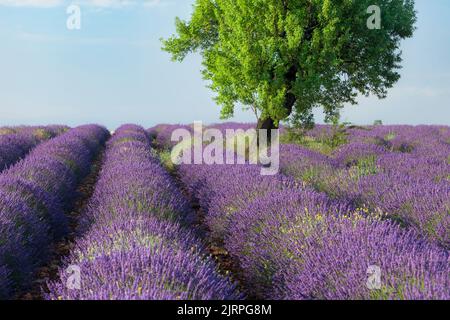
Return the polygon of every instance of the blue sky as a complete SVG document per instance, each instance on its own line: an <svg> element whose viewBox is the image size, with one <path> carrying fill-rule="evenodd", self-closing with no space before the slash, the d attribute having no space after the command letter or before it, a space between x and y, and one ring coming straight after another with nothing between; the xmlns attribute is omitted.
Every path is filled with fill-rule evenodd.
<svg viewBox="0 0 450 320"><path fill-rule="evenodd" d="M147 127L159 123L187 123L196 120L215 122L219 120L219 109L212 100L213 95L205 86L200 74L200 57L196 55L190 56L182 64L171 62L168 54L160 50L160 38L170 36L174 31L174 20L176 16L187 19L190 15L193 0L81 0L77 1L55 0L0 0L0 125L60 123L72 125L96 122L113 128L125 122L139 123ZM450 0L415 0L419 19L414 37L403 43L404 60L401 81L390 91L388 99L380 100L374 97L361 98L359 105L346 107L343 114L343 120L364 124L380 119L387 124L450 124ZM73 2L81 4L81 30L70 31L66 27L66 7ZM236 110L235 121L255 121L252 113ZM317 118L320 123L321 115L317 111Z"/></svg>

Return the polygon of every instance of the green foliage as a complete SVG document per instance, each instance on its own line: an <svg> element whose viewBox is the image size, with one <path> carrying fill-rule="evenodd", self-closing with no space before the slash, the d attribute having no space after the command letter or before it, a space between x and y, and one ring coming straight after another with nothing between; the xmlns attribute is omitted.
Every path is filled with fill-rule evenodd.
<svg viewBox="0 0 450 320"><path fill-rule="evenodd" d="M415 147L413 146L415 145L406 144L402 144L400 147L396 148L394 148L394 151L397 151L403 153L409 153L413 152Z"/></svg>
<svg viewBox="0 0 450 320"><path fill-rule="evenodd" d="M45 129L43 128L39 128L35 130L34 129L33 135L40 139L50 139L52 136L52 134Z"/></svg>
<svg viewBox="0 0 450 320"><path fill-rule="evenodd" d="M370 290L369 297L370 300L382 301L383 300L391 300L394 298L398 298L400 301L403 296L402 290L400 288L396 290L396 289L390 286L383 286L379 289L374 290Z"/></svg>
<svg viewBox="0 0 450 320"><path fill-rule="evenodd" d="M382 126L383 125L383 121L381 120L375 120L373 124L375 126Z"/></svg>
<svg viewBox="0 0 450 320"><path fill-rule="evenodd" d="M352 167L350 173L354 178L358 179L364 176L373 175L378 174L377 160L376 156L372 155L367 157L363 158L357 160L356 164Z"/></svg>
<svg viewBox="0 0 450 320"><path fill-rule="evenodd" d="M351 123L345 122L341 123L339 120L339 116L335 116L330 120L332 124L331 136L329 138L325 138L326 143L332 148L334 149L338 147L347 143L348 141L348 137L347 128L350 124Z"/></svg>
<svg viewBox="0 0 450 320"><path fill-rule="evenodd" d="M308 130L303 127L288 127L285 134L280 137L280 143L293 143L301 145L312 150L320 152L324 154L330 155L332 151L348 142L348 135L347 130L349 123L339 123L339 117L334 117L331 121L333 122L331 132L331 134L325 134L319 137L315 138L308 135Z"/></svg>
<svg viewBox="0 0 450 320"><path fill-rule="evenodd" d="M0 128L0 135L4 135L17 133L16 132L16 130L14 128L4 127L2 128Z"/></svg>
<svg viewBox="0 0 450 320"><path fill-rule="evenodd" d="M291 116L294 123L311 122L313 108L322 107L327 117L335 117L344 103L356 103L357 94L374 94L381 98L385 97L388 89L398 81L401 58L399 47L401 40L412 36L416 19L413 0L380 0L374 2L381 8L381 29L371 30L367 28L367 8L375 3L371 0L279 0L196 0L190 21L176 20L176 34L163 42L163 49L172 55L173 60L182 61L190 52L199 52L203 58L203 75L216 95L216 102L222 106L221 117L226 118L233 116L235 106L240 104L255 111L256 115L263 119L271 118L277 123Z"/></svg>
<svg viewBox="0 0 450 320"><path fill-rule="evenodd" d="M437 232L439 227L445 223L444 221L450 216L450 208L447 210L445 210L441 212L435 212L425 224L425 230L427 234L431 237L440 239L441 241L445 242L445 239L440 238L438 232Z"/></svg>
<svg viewBox="0 0 450 320"><path fill-rule="evenodd" d="M395 132L389 132L384 138L384 140L388 142L393 140L394 138L395 140L396 134Z"/></svg>
<svg viewBox="0 0 450 320"><path fill-rule="evenodd" d="M171 151L169 150L164 150L166 151L161 151L159 154L159 156L161 163L166 170L170 173L175 173L176 171L176 167L171 158Z"/></svg>
<svg viewBox="0 0 450 320"><path fill-rule="evenodd" d="M119 144L133 142L135 139L131 137L126 137L124 138L119 139L115 141L114 140L114 144Z"/></svg>
<svg viewBox="0 0 450 320"><path fill-rule="evenodd" d="M280 143L289 144L297 144L312 150L328 155L330 155L334 149L328 144L326 140L317 139L313 137L311 137L306 134L299 133L303 131L296 130L293 128L289 128L285 134L280 137Z"/></svg>

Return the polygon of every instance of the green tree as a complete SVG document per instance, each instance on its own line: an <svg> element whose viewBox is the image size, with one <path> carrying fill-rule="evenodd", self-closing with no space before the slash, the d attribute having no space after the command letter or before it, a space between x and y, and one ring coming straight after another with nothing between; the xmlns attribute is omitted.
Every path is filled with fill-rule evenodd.
<svg viewBox="0 0 450 320"><path fill-rule="evenodd" d="M222 107L221 116L227 118L232 117L236 104L253 110L259 120L258 128L276 128L279 122L289 118L294 123L313 122L312 110L317 107L322 107L326 117L331 119L337 116L344 103L354 104L358 94L374 94L381 98L385 97L388 89L400 78L398 71L401 61L400 40L412 36L416 19L413 0L196 0L190 21L176 20L176 34L163 42L163 49L171 54L174 61L182 61L190 52L199 52L203 58L203 78L209 81L209 87L217 94L216 101ZM382 10L380 28L370 28L369 21L373 27L376 16L370 10L375 5Z"/></svg>

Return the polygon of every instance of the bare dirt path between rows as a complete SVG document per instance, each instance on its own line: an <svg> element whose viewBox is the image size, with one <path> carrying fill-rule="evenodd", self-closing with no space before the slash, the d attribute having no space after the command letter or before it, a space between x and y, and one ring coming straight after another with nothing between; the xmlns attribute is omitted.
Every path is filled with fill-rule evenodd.
<svg viewBox="0 0 450 320"><path fill-rule="evenodd" d="M201 230L201 238L206 243L208 251L216 262L219 272L223 275L230 277L231 280L236 283L240 292L245 294L247 300L255 300L258 298L252 296L242 277L242 271L239 266L222 244L212 240L210 236L209 237L210 231L205 222L205 218L206 214L202 207L198 204L198 200L192 197L188 191L182 186L182 183L175 173L174 179L176 179L182 191L188 199L196 215L197 222L195 227Z"/></svg>
<svg viewBox="0 0 450 320"><path fill-rule="evenodd" d="M200 205L198 199L192 196L185 186L180 177L177 169L172 170L164 169L171 175L175 183L189 201L191 207L195 214L196 220L192 226L206 246L208 252L213 258L216 263L218 270L221 274L229 277L237 286L241 293L245 294L247 300L257 300L258 298L252 295L242 276L243 273L238 264L230 255L228 251L224 248L223 244L212 240L210 236L210 231L205 221L206 213ZM159 154L162 150L153 145L154 150Z"/></svg>
<svg viewBox="0 0 450 320"><path fill-rule="evenodd" d="M21 300L43 300L43 291L47 290L46 284L49 280L54 281L59 280L59 275L58 270L64 258L68 256L72 248L77 237L76 231L78 224L78 220L80 216L84 211L95 189L95 186L102 166L105 147L103 146L92 162L90 172L80 183L76 191L76 198L71 209L67 214L69 221L69 235L56 243L51 249L49 262L45 265L37 270L35 274L35 279L31 288L25 293L18 297Z"/></svg>

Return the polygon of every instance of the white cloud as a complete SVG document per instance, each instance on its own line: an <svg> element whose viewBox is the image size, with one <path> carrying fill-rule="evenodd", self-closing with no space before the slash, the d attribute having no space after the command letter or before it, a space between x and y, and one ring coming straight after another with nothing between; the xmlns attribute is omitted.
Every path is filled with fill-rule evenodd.
<svg viewBox="0 0 450 320"><path fill-rule="evenodd" d="M151 7L158 6L168 1L156 0L101 0L79 0L80 4L83 4L96 7L109 8L119 8L129 6L136 6L140 5L146 7Z"/></svg>
<svg viewBox="0 0 450 320"><path fill-rule="evenodd" d="M58 0L0 0L0 6L29 7L42 7L46 8L59 6L63 4L77 3L82 6L84 5L93 7L102 8L121 8L129 6L135 6L154 7L162 5L167 3L167 0L100 0L80 0L76 1Z"/></svg>
<svg viewBox="0 0 450 320"><path fill-rule="evenodd" d="M61 0L0 0L0 5L6 6L25 7L52 7L57 6L63 3L63 1Z"/></svg>
<svg viewBox="0 0 450 320"><path fill-rule="evenodd" d="M95 7L108 8L118 8L131 5L135 5L137 1L127 0L86 0L84 1L80 1L81 6L82 5L86 5Z"/></svg>

